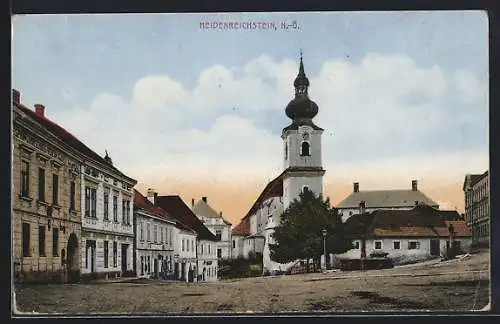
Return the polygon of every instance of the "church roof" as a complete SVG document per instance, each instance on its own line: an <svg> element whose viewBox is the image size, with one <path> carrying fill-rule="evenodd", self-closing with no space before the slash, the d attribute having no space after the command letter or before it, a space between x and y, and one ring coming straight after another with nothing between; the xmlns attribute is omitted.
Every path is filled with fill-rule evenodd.
<svg viewBox="0 0 500 324"><path fill-rule="evenodd" d="M101 156L95 152L73 135L65 129L54 122L30 109L18 102L13 101L13 105L19 109L38 123L44 128L65 143L78 152L90 158L112 170L120 176L135 184L137 181L127 176L107 161Z"/></svg>
<svg viewBox="0 0 500 324"><path fill-rule="evenodd" d="M201 216L209 218L217 218L215 219L221 218L227 225L231 225L231 223L224 219L221 214L216 212L209 204L202 199L201 199L193 206L192 210L197 216Z"/></svg>
<svg viewBox="0 0 500 324"><path fill-rule="evenodd" d="M376 210L370 213L356 214L349 218L345 224L346 232L351 233L351 237L359 237L363 232L369 237L445 237L449 235L448 227L451 224L457 237L470 237L471 233L464 221L460 219L460 215L455 211L448 211L438 210L429 206L421 205L409 210Z"/></svg>
<svg viewBox="0 0 500 324"><path fill-rule="evenodd" d="M183 224L194 230L197 234L199 239L213 241L217 241L216 236L209 230L205 226L201 221L193 212L183 201L180 197L176 195L170 196L157 196L155 199L155 204L163 209L170 215L175 218Z"/></svg>
<svg viewBox="0 0 500 324"><path fill-rule="evenodd" d="M246 236L250 235L250 220L248 217L242 219L239 224L232 229L232 235L235 235Z"/></svg>
<svg viewBox="0 0 500 324"><path fill-rule="evenodd" d="M353 192L343 200L335 207L340 208L359 208L360 201L365 201L366 208L378 208L401 207L414 207L416 202L431 206L439 206L436 202L426 196L425 194L418 190L404 189L397 189L395 190L383 190L363 191Z"/></svg>
<svg viewBox="0 0 500 324"><path fill-rule="evenodd" d="M270 198L275 197L283 197L283 179L286 169L278 176L267 184L263 191L261 193L245 216L241 219L240 223L232 230L233 235L250 235L250 226L249 217L257 211L261 206L263 202ZM234 234L236 233L243 233L241 234Z"/></svg>

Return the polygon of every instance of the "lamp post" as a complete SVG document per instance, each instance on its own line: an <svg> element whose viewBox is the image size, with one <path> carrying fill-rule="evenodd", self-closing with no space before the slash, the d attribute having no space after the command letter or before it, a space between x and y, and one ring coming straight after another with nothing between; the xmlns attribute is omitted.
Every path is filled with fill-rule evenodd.
<svg viewBox="0 0 500 324"><path fill-rule="evenodd" d="M323 273L326 273L326 241L327 231L324 227L324 229L322 229L323 240L324 250L324 258L323 269Z"/></svg>

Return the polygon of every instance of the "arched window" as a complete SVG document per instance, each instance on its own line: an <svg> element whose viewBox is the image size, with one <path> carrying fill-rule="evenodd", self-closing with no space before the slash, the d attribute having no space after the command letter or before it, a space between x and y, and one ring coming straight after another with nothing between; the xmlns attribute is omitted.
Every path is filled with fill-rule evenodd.
<svg viewBox="0 0 500 324"><path fill-rule="evenodd" d="M288 145L289 144L285 143L285 160L289 159L288 158Z"/></svg>
<svg viewBox="0 0 500 324"><path fill-rule="evenodd" d="M310 156L310 144L308 142L304 141L301 145L301 156Z"/></svg>
<svg viewBox="0 0 500 324"><path fill-rule="evenodd" d="M308 186L304 186L302 189L303 192L308 191L310 190Z"/></svg>

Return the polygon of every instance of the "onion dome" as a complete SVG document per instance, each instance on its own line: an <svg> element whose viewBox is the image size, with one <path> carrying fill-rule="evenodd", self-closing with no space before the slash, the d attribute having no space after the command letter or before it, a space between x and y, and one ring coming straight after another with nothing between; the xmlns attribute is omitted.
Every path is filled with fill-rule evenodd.
<svg viewBox="0 0 500 324"><path fill-rule="evenodd" d="M317 114L319 110L317 104L313 101L309 99L308 95L308 91L309 81L305 73L303 62L302 55L301 53L300 61L299 72L294 82L295 92L295 98L290 101L285 110L286 115L290 118L294 120L299 119L310 119L314 118Z"/></svg>

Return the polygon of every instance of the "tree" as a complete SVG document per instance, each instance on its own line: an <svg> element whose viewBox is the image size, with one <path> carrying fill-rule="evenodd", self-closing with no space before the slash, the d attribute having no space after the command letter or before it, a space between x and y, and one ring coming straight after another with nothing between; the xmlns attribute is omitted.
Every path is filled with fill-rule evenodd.
<svg viewBox="0 0 500 324"><path fill-rule="evenodd" d="M328 199L324 200L321 196L316 197L313 192L306 188L300 195L299 199L295 199L281 216L280 222L274 229L273 237L274 243L269 245L271 260L281 263L286 263L294 261L298 259L314 259L314 265L319 265L319 261L324 250L322 230L326 229L327 233L326 241L327 253L342 253L353 247L350 241L346 239L341 218L336 209L331 207Z"/></svg>

